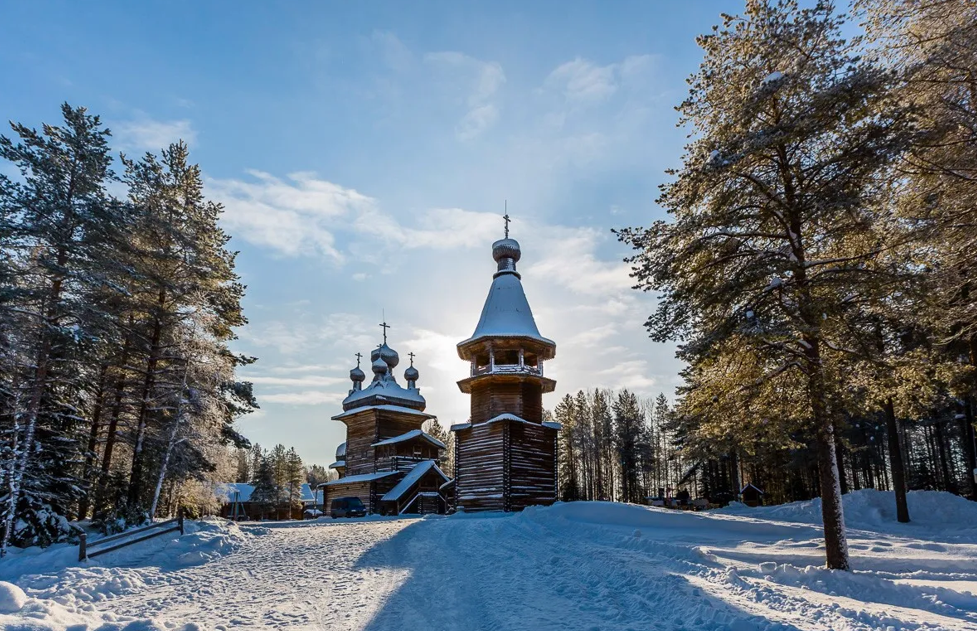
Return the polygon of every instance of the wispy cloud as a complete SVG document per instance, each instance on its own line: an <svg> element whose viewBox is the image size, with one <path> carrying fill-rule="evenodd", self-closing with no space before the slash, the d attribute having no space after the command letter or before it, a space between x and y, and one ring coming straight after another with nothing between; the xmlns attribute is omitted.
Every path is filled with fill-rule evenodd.
<svg viewBox="0 0 977 631"><path fill-rule="evenodd" d="M370 213L375 203L373 199L355 191L318 178L309 173L294 173L282 179L263 172L253 170L248 172L254 179L246 181L239 179L211 179L207 182L209 194L226 208L223 218L224 225L236 235L256 245L267 247L283 255L292 256L316 254L341 262L345 259L336 247L333 231L337 221Z"/></svg>
<svg viewBox="0 0 977 631"><path fill-rule="evenodd" d="M630 56L619 62L601 66L591 61L578 57L555 68L544 81L542 89L560 92L568 102L575 104L592 104L605 101L622 88L638 88L647 80L649 71L652 69L655 57L648 55Z"/></svg>
<svg viewBox="0 0 977 631"><path fill-rule="evenodd" d="M113 132L121 148L132 151L146 151L157 152L180 140L191 146L196 145L197 135L189 120L161 121L145 117L140 117L136 119L117 123L113 127Z"/></svg>
<svg viewBox="0 0 977 631"><path fill-rule="evenodd" d="M486 62L455 51L443 51L425 54L425 62L447 75L464 98L467 111L457 124L455 130L459 140L471 140L486 130L497 120L499 113L495 100L497 94L507 79L501 65L495 62Z"/></svg>
<svg viewBox="0 0 977 631"><path fill-rule="evenodd" d="M278 393L261 395L259 399L262 403L272 403L294 405L331 405L340 403L347 394L344 392L308 390L302 391Z"/></svg>

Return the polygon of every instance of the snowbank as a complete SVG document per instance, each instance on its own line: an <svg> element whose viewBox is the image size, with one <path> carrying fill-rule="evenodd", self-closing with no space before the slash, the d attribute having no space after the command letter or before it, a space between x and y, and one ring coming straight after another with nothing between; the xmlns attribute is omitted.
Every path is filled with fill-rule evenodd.
<svg viewBox="0 0 977 631"><path fill-rule="evenodd" d="M19 612L23 608L27 601L26 594L17 586L11 583L0 581L0 614L7 614Z"/></svg>
<svg viewBox="0 0 977 631"><path fill-rule="evenodd" d="M917 529L938 529L943 532L977 529L977 504L957 495L935 491L910 491L907 495L911 524L899 524L896 517L894 492L864 489L844 494L843 501L845 522L848 527L862 530L885 531L910 527ZM727 515L746 516L759 519L812 524L821 524L821 498L781 505L752 508L738 503L712 512Z"/></svg>
<svg viewBox="0 0 977 631"><path fill-rule="evenodd" d="M97 608L94 604L134 590L150 588L152 583L146 581L145 568L155 568L157 572L170 572L209 561L236 550L251 537L232 522L218 519L200 521L186 521L186 534L170 533L105 554L81 563L77 559L77 545L60 544L44 549L35 547L23 549L12 548L0 564L0 629L48 630L70 628L74 631L83 631L87 629L139 631L192 631L200 628L194 624L180 626L166 625L150 619L123 618ZM126 568L140 568L138 572Z"/></svg>

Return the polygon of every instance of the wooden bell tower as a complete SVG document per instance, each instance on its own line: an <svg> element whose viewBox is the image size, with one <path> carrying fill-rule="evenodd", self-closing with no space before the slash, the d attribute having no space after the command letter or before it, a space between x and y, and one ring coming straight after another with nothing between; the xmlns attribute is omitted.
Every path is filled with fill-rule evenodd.
<svg viewBox="0 0 977 631"><path fill-rule="evenodd" d="M455 436L455 500L457 509L467 511L491 510L516 511L531 505L550 504L557 499L557 437L560 424L543 422L542 394L554 391L555 381L544 376L544 362L555 357L556 343L540 335L524 292L516 265L522 255L518 242L508 237L508 220L507 216L506 238L493 243L493 257L499 265L473 336L457 345L459 356L470 363L470 376L458 382L460 389L471 396L471 417L468 423L452 426Z"/></svg>

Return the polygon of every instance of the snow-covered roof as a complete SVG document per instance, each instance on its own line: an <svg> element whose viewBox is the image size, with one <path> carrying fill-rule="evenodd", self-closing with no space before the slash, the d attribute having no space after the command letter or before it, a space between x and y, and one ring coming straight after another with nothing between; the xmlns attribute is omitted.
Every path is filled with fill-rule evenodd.
<svg viewBox="0 0 977 631"><path fill-rule="evenodd" d="M446 481L449 480L448 476L442 471L433 460L427 460L421 462L414 466L398 484L381 498L384 501L397 501L415 484L427 473L433 469Z"/></svg>
<svg viewBox="0 0 977 631"><path fill-rule="evenodd" d="M472 423L468 422L466 423L454 424L450 426L449 431L453 431L451 432L467 429L472 427Z"/></svg>
<svg viewBox="0 0 977 631"><path fill-rule="evenodd" d="M320 484L319 487L328 486L333 486L347 484L377 480L398 473L395 471L385 471L376 473L364 474L349 476Z"/></svg>
<svg viewBox="0 0 977 631"><path fill-rule="evenodd" d="M480 318L474 332L470 338L458 344L459 352L464 360L463 348L479 340L487 338L508 337L529 338L549 347L555 348L555 342L540 335L519 277L513 273L498 273L494 279L482 310Z"/></svg>
<svg viewBox="0 0 977 631"><path fill-rule="evenodd" d="M745 492L746 490L751 488L760 493L760 494L764 494L764 491L762 490L750 483L748 483L741 489L739 493L741 494Z"/></svg>
<svg viewBox="0 0 977 631"><path fill-rule="evenodd" d="M254 490L254 485L243 483L223 483L217 489L217 493L226 503L241 502L248 502ZM300 491L300 501L305 502L312 502L316 500L311 487L308 483L302 483Z"/></svg>
<svg viewBox="0 0 977 631"><path fill-rule="evenodd" d="M516 415L509 413L504 413L496 416L484 422L487 424L502 421L512 421L526 423L530 423L530 422Z"/></svg>
<svg viewBox="0 0 977 631"><path fill-rule="evenodd" d="M332 417L331 420L340 420L361 412L365 410L373 409L414 415L428 419L435 418L434 415L428 414L424 412L402 406L389 404L375 405L356 407ZM344 456L345 454L345 446L344 448ZM337 457L339 456L337 451Z"/></svg>
<svg viewBox="0 0 977 631"><path fill-rule="evenodd" d="M395 444L419 438L423 438L433 445L446 450L446 445L439 440L419 429L415 429L393 438L386 439L373 444L374 447Z"/></svg>
<svg viewBox="0 0 977 631"><path fill-rule="evenodd" d="M216 490L218 496L225 500L227 503L236 502L248 502L255 486L245 483L223 483L218 486Z"/></svg>
<svg viewBox="0 0 977 631"><path fill-rule="evenodd" d="M343 441L337 448L336 452L336 456L337 460L342 460L345 458L346 454L347 443Z"/></svg>
<svg viewBox="0 0 977 631"><path fill-rule="evenodd" d="M405 388L398 384L391 374L374 381L368 386L360 390L353 390L342 402L344 410L370 405L381 405L389 403L395 406L401 405L413 409L422 411L426 406L426 401L417 388Z"/></svg>
<svg viewBox="0 0 977 631"><path fill-rule="evenodd" d="M328 468L332 469L345 468L346 464L345 460L339 460L329 465Z"/></svg>
<svg viewBox="0 0 977 631"><path fill-rule="evenodd" d="M557 422L549 421L545 421L541 423L544 427L546 427L558 430L562 430L563 427L561 423Z"/></svg>

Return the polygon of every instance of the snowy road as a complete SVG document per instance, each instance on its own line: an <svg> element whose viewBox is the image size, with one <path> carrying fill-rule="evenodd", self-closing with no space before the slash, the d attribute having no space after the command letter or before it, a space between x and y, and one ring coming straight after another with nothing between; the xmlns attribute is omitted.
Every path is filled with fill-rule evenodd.
<svg viewBox="0 0 977 631"><path fill-rule="evenodd" d="M210 557L204 562L175 570L162 558L118 560L134 567L68 567L54 574L26 577L21 582L30 596L53 599L75 609L84 602L120 622L152 619L162 628L250 629L254 628L363 630L562 629L977 629L977 530L964 524L940 532L925 524L893 525L892 532L852 530L854 573L820 570L823 557L818 528L786 515L763 519L726 514L673 512L622 505L577 503L527 511L520 515L464 516L346 522L323 521L248 527L233 550Z"/></svg>

